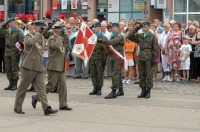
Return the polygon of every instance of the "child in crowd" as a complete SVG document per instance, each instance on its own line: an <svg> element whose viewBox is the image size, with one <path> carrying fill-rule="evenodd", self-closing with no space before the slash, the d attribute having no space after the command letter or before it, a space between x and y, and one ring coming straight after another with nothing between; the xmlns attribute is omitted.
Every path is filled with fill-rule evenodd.
<svg viewBox="0 0 200 132"><path fill-rule="evenodd" d="M183 35L182 41L183 39L183 43L180 49L180 56L181 66L181 70L183 70L183 77L184 77L181 82L181 83L185 83L184 84L189 82L189 78L190 62L190 54L192 50L191 46L188 42L190 38L186 35L184 37Z"/></svg>
<svg viewBox="0 0 200 132"><path fill-rule="evenodd" d="M129 40L130 39L125 38L124 50L127 64L128 68L128 71L125 71L124 75L124 79L123 83L130 84L133 82L131 81L134 77L134 63L133 58L136 45L136 44Z"/></svg>

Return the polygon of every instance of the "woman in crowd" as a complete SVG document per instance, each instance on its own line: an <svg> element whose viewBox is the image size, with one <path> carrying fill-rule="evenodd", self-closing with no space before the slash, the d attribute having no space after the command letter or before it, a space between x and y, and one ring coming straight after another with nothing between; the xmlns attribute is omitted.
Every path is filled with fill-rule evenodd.
<svg viewBox="0 0 200 132"><path fill-rule="evenodd" d="M157 46L159 46L158 51L158 55L156 59L156 62L153 67L153 80L156 80L157 75L158 71L158 64L160 61L160 45ZM152 30L154 34L157 38L159 41L159 36L160 36L156 31L157 26L155 24L151 24L151 30Z"/></svg>
<svg viewBox="0 0 200 132"><path fill-rule="evenodd" d="M180 80L180 67L181 65L179 57L180 49L180 48L182 44L182 32L180 31L181 27L181 24L179 23L175 23L173 26L173 31L167 39L166 41L166 45L165 50L166 54L168 54L168 64L167 62L169 69L170 67L171 73L171 79L170 77L169 81L174 81L174 74L177 70L178 75L177 82L181 81Z"/></svg>

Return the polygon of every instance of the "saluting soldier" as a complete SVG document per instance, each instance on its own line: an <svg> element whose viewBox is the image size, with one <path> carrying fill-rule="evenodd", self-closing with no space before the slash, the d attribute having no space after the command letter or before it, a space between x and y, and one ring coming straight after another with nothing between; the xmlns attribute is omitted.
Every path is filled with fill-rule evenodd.
<svg viewBox="0 0 200 132"><path fill-rule="evenodd" d="M122 79L121 80L121 75L122 61L112 53L110 53L109 55L110 65L111 63L112 75L112 84L111 89L112 89L111 93L106 96L105 95L105 99L109 99L116 98L118 96L122 96L124 95ZM124 37L119 33L119 23L112 23L112 31L111 40L106 40L99 38L97 41L100 43L105 43L107 45L112 45L115 50L120 54L123 56ZM116 94L117 89L118 91Z"/></svg>
<svg viewBox="0 0 200 132"><path fill-rule="evenodd" d="M57 110L52 110L50 105L48 104L46 90L44 82L44 73L45 69L43 63L43 56L45 45L45 40L43 36L42 35L43 30L45 25L43 21L36 21L32 23L33 27L33 31L30 32L32 33L27 34L25 38L25 42L24 53L22 62L21 66L22 70L22 76L21 83L17 91L16 96L15 102L14 111L19 114L24 114L26 113L22 111L22 106L26 93L26 91L30 84L33 82L34 87L39 99L40 99L42 106L45 115L54 114L58 112Z"/></svg>
<svg viewBox="0 0 200 132"><path fill-rule="evenodd" d="M22 34L18 28L16 26L15 19L10 19L0 30L0 37L5 38L5 51L4 56L5 62L5 66L7 78L9 80L9 84L7 88L4 88L4 90L12 90L12 91L17 89L17 83L19 78L18 74L19 68L18 66L19 62L19 51L17 47L15 45L17 42L22 43L24 39L23 35ZM8 23L9 28L7 30L6 27Z"/></svg>
<svg viewBox="0 0 200 132"><path fill-rule="evenodd" d="M93 86L93 91L88 94L91 95L101 95L101 91L103 84L103 80L104 66L103 64L105 60L101 57L104 56L104 53L107 52L107 47L102 43L97 42L94 49L92 54L90 58L89 65L91 77L92 82ZM96 37L100 38L105 40L106 38L101 32L101 25L98 21L95 25L94 23L94 31L96 35Z"/></svg>
<svg viewBox="0 0 200 132"><path fill-rule="evenodd" d="M49 52L47 68L48 78L48 82L46 85L46 90L47 94L54 88L57 82L58 82L59 87L58 94L59 98L59 102L60 110L70 110L73 108L68 107L67 100L67 89L65 77L65 61L67 53L67 45L68 41L67 36L64 35L64 30L61 22L59 23L57 23L54 27L54 31L55 31L54 35L49 38L48 43L48 52ZM40 101L38 94L32 96L32 104L33 108L36 108L36 105L37 101Z"/></svg>
<svg viewBox="0 0 200 132"><path fill-rule="evenodd" d="M150 27L150 22L144 22L143 25L143 33L137 34L137 30L140 28L138 27L132 32L128 35L128 39L129 39L138 44L140 48L140 52L138 57L139 75L139 81L140 79L139 85L142 90L141 94L137 97L140 98L150 98L150 93L151 89L153 86L153 66L155 62L155 60L158 54L158 43L157 39L155 35L149 31Z"/></svg>

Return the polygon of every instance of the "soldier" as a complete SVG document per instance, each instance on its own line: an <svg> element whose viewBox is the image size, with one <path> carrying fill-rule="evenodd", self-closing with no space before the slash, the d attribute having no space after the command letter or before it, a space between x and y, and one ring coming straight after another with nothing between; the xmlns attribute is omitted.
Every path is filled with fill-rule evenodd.
<svg viewBox="0 0 200 132"><path fill-rule="evenodd" d="M40 21L36 21L32 23L33 25L33 31L30 32L32 33L27 34L25 38L25 45L23 58L21 66L22 70L22 79L18 89L16 95L14 110L16 113L20 114L24 114L26 113L22 111L22 106L26 93L26 91L29 85L33 82L34 88L37 93L42 105L43 110L45 115L54 114L58 112L57 110L52 110L50 105L48 104L45 86L44 81L44 73L45 69L43 63L43 55L45 44L45 40L42 34L44 28L43 25L45 25L44 22Z"/></svg>
<svg viewBox="0 0 200 132"><path fill-rule="evenodd" d="M4 56L5 62L6 74L9 81L9 85L6 89L5 87L4 90L10 90L12 91L17 89L17 83L19 78L18 73L19 69L18 64L19 64L19 60L18 55L19 57L19 51L15 45L17 42L22 43L24 39L23 35L22 34L18 28L16 28L16 26L15 19L10 19L4 26L3 24L3 28L1 28L0 32L0 36L3 38L5 38L5 52ZM9 28L7 29L5 29L7 25L8 23Z"/></svg>
<svg viewBox="0 0 200 132"><path fill-rule="evenodd" d="M88 94L91 95L101 95L101 91L103 84L103 77L104 67L103 63L107 60L105 60L101 57L104 56L104 52L108 52L107 49L103 43L99 43L97 42L92 54L90 58L89 65L91 66L89 66L90 68L91 78L93 86L93 91ZM94 31L97 37L102 39L106 39L106 38L101 32L101 25L98 21L95 25L94 23Z"/></svg>
<svg viewBox="0 0 200 132"><path fill-rule="evenodd" d="M67 51L66 49L68 41L66 36L64 34L63 26L58 23L54 26L55 34L49 38L48 43L48 49L49 53L48 60L47 68L48 76L48 82L46 85L46 93L48 94L55 86L58 81L59 87L58 93L59 99L60 110L72 110L72 108L68 107L67 102L67 88L65 78L65 62ZM36 105L37 101L40 101L39 95L38 94L32 96L32 104L33 108L36 108Z"/></svg>
<svg viewBox="0 0 200 132"><path fill-rule="evenodd" d="M139 74L139 78L140 82L139 83L141 89L142 87L142 91L138 98L150 98L150 93L151 89L153 86L153 66L155 62L155 60L158 54L158 43L157 39L155 35L149 31L150 27L150 22L144 22L143 25L143 32L145 33L136 34L139 27L137 27L128 35L128 39L129 39L132 41L137 43L138 44L140 48L140 52L138 58Z"/></svg>
<svg viewBox="0 0 200 132"><path fill-rule="evenodd" d="M115 97L119 96L123 96L124 95L123 86L121 78L121 71L122 61L116 57L112 52L110 55L109 53L109 58L111 66L112 72L112 84L111 89L112 89L111 93L106 96L105 99L117 98ZM124 38L119 32L119 23L112 23L112 33L111 40L104 39L98 38L98 42L101 43L103 42L104 43L107 45L112 45L115 50L120 54L123 56L123 54ZM117 89L119 89L117 93L116 92Z"/></svg>

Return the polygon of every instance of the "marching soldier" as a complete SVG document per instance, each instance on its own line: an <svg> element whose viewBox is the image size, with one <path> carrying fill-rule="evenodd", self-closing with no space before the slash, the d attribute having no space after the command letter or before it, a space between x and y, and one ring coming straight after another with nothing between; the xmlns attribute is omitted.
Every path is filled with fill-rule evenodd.
<svg viewBox="0 0 200 132"><path fill-rule="evenodd" d="M18 66L19 62L19 51L15 45L17 42L22 43L24 39L23 35L22 34L18 28L16 28L16 26L15 19L11 19L4 25L2 26L4 27L0 29L0 36L3 38L5 38L5 52L4 56L5 62L6 74L9 81L9 84L7 88L4 88L4 90L10 90L12 91L17 89L17 83L19 78L18 74L19 68ZM9 28L7 30L6 27L8 23Z"/></svg>
<svg viewBox="0 0 200 132"><path fill-rule="evenodd" d="M145 33L136 34L139 27L138 27L132 32L128 35L128 39L129 39L138 44L140 48L140 52L138 57L139 71L139 80L140 80L139 84L142 89L142 91L138 98L150 98L150 93L151 89L153 86L153 66L158 53L158 43L157 39L155 35L149 31L150 27L150 22L144 22L143 25L143 32Z"/></svg>
<svg viewBox="0 0 200 132"><path fill-rule="evenodd" d="M110 53L109 56L112 72L112 84L111 89L112 89L111 93L106 96L105 95L105 99L109 99L116 98L118 96L122 96L124 95L122 79L121 78L121 71L122 61L116 57L113 53ZM111 40L105 40L100 38L99 37L97 41L100 43L105 43L107 45L111 45L117 52L123 56L123 54L124 38L119 32L119 23L112 23L112 33ZM116 94L117 89L118 91Z"/></svg>
<svg viewBox="0 0 200 132"><path fill-rule="evenodd" d="M43 63L43 55L45 44L45 40L42 34L44 27L44 22L40 21L36 21L31 24L35 27L33 27L33 31L30 32L32 33L27 34L25 38L25 45L23 58L21 66L22 70L22 78L21 83L18 88L16 95L14 110L16 113L20 114L24 114L26 113L22 111L22 106L26 93L26 91L30 84L33 82L34 87L39 99L40 99L42 106L45 115L54 114L58 112L57 110L52 110L50 105L48 104L45 86L44 82L44 73L45 69Z"/></svg>
<svg viewBox="0 0 200 132"><path fill-rule="evenodd" d="M90 66L89 65L91 76L91 78L93 86L93 91L88 94L91 95L101 95L101 91L103 84L103 80L104 66L103 64L105 60L102 59L102 56L104 56L104 52L107 52L107 48L102 44L104 43L99 43L97 42L92 54L90 58L89 64ZM94 31L97 37L102 39L106 39L106 38L101 32L101 25L98 21L95 25L94 23Z"/></svg>
<svg viewBox="0 0 200 132"><path fill-rule="evenodd" d="M67 51L67 42L68 44L67 36L64 35L64 33L63 26L58 23L54 26L55 34L49 38L48 43L48 48L49 52L47 68L48 76L48 82L46 85L46 93L48 94L55 86L58 81L59 87L58 93L59 99L60 110L72 110L72 108L68 107L67 102L67 88L65 78L65 62ZM32 96L32 104L33 108L36 108L36 105L37 101L41 101L40 97L39 99L39 94Z"/></svg>

